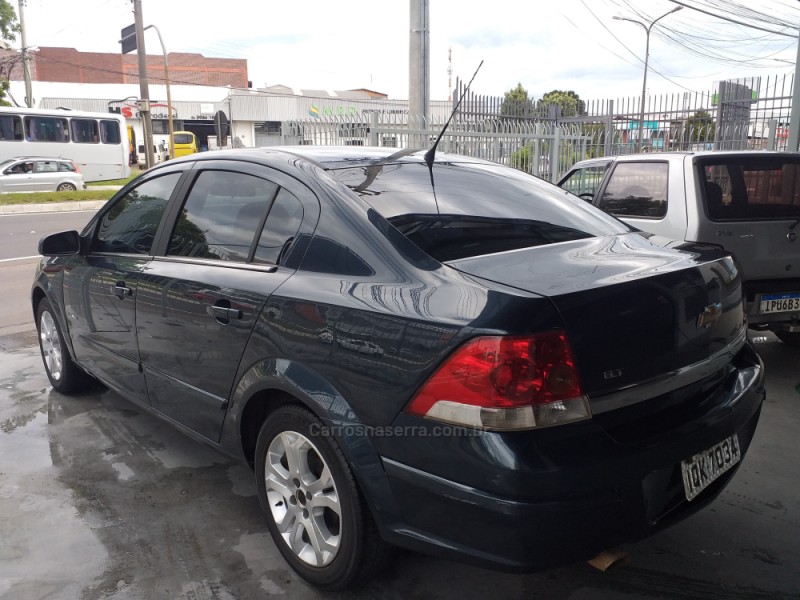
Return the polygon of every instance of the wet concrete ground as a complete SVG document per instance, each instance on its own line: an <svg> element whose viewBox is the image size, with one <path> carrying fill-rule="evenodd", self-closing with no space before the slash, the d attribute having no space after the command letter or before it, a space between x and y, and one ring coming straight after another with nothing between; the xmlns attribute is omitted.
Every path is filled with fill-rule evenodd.
<svg viewBox="0 0 800 600"><path fill-rule="evenodd" d="M365 598L409 599L532 598L588 600L677 599L763 599L800 598L800 460L797 441L800 424L800 355L769 336L759 347L768 369L768 400L753 444L733 483L709 509L648 540L623 548L632 554L632 564L602 573L583 563L544 573L524 576L501 574L401 551L384 577L358 592L322 595L301 582L286 566L269 537L249 469L192 440L103 388L79 397L66 397L51 391L31 331L3 337L0 346L0 598L12 600L72 599L101 600L218 600L276 598Z"/></svg>

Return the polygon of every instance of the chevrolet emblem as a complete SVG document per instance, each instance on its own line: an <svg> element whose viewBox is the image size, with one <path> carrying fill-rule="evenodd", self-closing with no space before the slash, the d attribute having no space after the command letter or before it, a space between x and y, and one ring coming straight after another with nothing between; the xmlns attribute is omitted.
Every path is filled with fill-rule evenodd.
<svg viewBox="0 0 800 600"><path fill-rule="evenodd" d="M697 328L707 328L714 324L719 318L722 312L722 307L721 303L715 303L705 307L703 311L697 318Z"/></svg>

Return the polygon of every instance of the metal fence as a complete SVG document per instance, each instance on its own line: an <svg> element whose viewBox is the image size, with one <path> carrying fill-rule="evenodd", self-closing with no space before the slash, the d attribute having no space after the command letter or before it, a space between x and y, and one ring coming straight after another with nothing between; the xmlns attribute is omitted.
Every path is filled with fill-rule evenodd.
<svg viewBox="0 0 800 600"><path fill-rule="evenodd" d="M520 101L468 92L441 141L439 150L480 158L514 167L552 181L556 180L579 160L596 156L680 150L786 149L787 144L793 75L720 82L714 90L704 93L687 92L646 98L643 114L640 99L580 101L564 106L524 100ZM405 148L428 148L442 131L445 119L416 119L406 114L374 112L364 116L334 117L282 122L280 134L272 138L275 144L360 145ZM458 81L453 96L453 106L463 91L463 83Z"/></svg>

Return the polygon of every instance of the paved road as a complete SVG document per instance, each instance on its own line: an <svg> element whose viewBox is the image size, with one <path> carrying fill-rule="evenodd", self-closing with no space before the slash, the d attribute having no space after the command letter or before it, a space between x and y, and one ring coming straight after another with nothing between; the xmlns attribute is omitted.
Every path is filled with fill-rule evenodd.
<svg viewBox="0 0 800 600"><path fill-rule="evenodd" d="M47 234L71 229L80 230L89 220L95 211L77 211L73 212L53 212L29 214L25 213L0 215L0 262L0 266L11 259L22 257L30 257L38 254L37 249L39 239Z"/></svg>
<svg viewBox="0 0 800 600"><path fill-rule="evenodd" d="M288 569L269 538L257 500L251 471L190 439L103 388L76 398L53 393L43 372L31 321L14 323L5 309L0 315L0 597L4 600L175 600L258 600L264 598L430 599L479 598L601 600L779 600L800 597L800 462L796 443L800 422L800 351L788 348L768 333L758 346L767 367L768 398L754 442L734 481L711 507L655 537L623 548L632 554L632 564L602 573L583 563L539 574L513 576L402 552L382 578L357 592L325 596L306 586ZM19 286L27 294L31 264L0 263L3 288Z"/></svg>

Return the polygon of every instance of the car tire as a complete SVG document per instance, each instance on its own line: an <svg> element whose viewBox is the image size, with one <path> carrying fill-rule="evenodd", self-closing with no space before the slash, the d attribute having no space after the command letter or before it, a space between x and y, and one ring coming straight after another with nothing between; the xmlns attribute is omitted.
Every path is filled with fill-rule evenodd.
<svg viewBox="0 0 800 600"><path fill-rule="evenodd" d="M57 191L62 192L70 191L74 191L77 189L75 185L72 184L67 182L63 182L57 186Z"/></svg>
<svg viewBox="0 0 800 600"><path fill-rule="evenodd" d="M322 422L308 410L298 405L283 405L270 414L261 427L256 447L255 468L258 496L267 517L270 532L283 557L302 578L321 589L338 590L364 582L387 561L391 549L382 539L345 458L334 439L325 434Z"/></svg>
<svg viewBox="0 0 800 600"><path fill-rule="evenodd" d="M788 345L796 348L800 348L800 332L774 331L775 335L783 342Z"/></svg>
<svg viewBox="0 0 800 600"><path fill-rule="evenodd" d="M94 380L74 363L67 347L51 303L46 299L42 299L38 306L36 323L40 349L47 376L53 388L57 391L64 394L73 394L84 390L91 386Z"/></svg>

